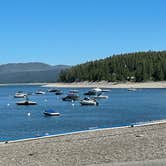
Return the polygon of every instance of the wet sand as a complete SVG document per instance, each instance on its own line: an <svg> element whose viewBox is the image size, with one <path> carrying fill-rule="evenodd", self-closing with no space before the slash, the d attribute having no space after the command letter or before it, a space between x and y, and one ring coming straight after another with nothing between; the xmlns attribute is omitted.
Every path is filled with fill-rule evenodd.
<svg viewBox="0 0 166 166"><path fill-rule="evenodd" d="M164 122L154 124L150 124L142 126L127 127L112 129L99 130L73 134L33 140L14 142L4 143L0 143L0 165L5 166L47 166L62 166L60 165L70 166L89 165L102 164L103 165L109 163L109 165L120 162L138 161L147 160L151 160L162 159L166 158L166 123Z"/></svg>

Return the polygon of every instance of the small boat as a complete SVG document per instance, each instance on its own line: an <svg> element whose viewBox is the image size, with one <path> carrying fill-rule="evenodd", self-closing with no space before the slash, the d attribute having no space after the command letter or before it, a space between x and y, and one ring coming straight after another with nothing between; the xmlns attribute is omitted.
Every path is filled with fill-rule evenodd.
<svg viewBox="0 0 166 166"><path fill-rule="evenodd" d="M15 92L14 98L24 98L28 95L25 93L21 92L17 92L16 94Z"/></svg>
<svg viewBox="0 0 166 166"><path fill-rule="evenodd" d="M79 100L79 96L73 93L69 93L67 96L62 98L63 101L72 101Z"/></svg>
<svg viewBox="0 0 166 166"><path fill-rule="evenodd" d="M110 92L112 90L110 89L102 89L102 92Z"/></svg>
<svg viewBox="0 0 166 166"><path fill-rule="evenodd" d="M25 101L20 101L15 104L19 105L37 105L37 103L36 102L24 100Z"/></svg>
<svg viewBox="0 0 166 166"><path fill-rule="evenodd" d="M99 105L99 104L95 99L91 99L87 97L84 98L84 99L80 101L80 104L83 105Z"/></svg>
<svg viewBox="0 0 166 166"><path fill-rule="evenodd" d="M92 91L87 91L89 92L84 93L84 95L88 95L89 96L97 94L96 93Z"/></svg>
<svg viewBox="0 0 166 166"><path fill-rule="evenodd" d="M69 93L78 93L79 91L74 89L72 90L70 90Z"/></svg>
<svg viewBox="0 0 166 166"><path fill-rule="evenodd" d="M108 96L102 95L95 95L97 96L93 96L93 98L98 99L108 99Z"/></svg>
<svg viewBox="0 0 166 166"><path fill-rule="evenodd" d="M90 95L88 96L93 95L98 95L102 94L102 90L99 88L95 88L90 90L87 92L83 94L86 95Z"/></svg>
<svg viewBox="0 0 166 166"><path fill-rule="evenodd" d="M42 113L45 115L50 116L59 116L61 114L58 112L53 111L55 110L46 110Z"/></svg>
<svg viewBox="0 0 166 166"><path fill-rule="evenodd" d="M102 89L98 88L94 88L94 89L91 90L97 92L102 92Z"/></svg>
<svg viewBox="0 0 166 166"><path fill-rule="evenodd" d="M133 88L129 88L128 91L136 91L138 89Z"/></svg>
<svg viewBox="0 0 166 166"><path fill-rule="evenodd" d="M60 89L49 89L48 92L56 92Z"/></svg>
<svg viewBox="0 0 166 166"><path fill-rule="evenodd" d="M39 90L34 93L36 94L45 94L45 92L40 90Z"/></svg>
<svg viewBox="0 0 166 166"><path fill-rule="evenodd" d="M56 95L62 95L63 93L60 89L56 91L55 94Z"/></svg>
<svg viewBox="0 0 166 166"><path fill-rule="evenodd" d="M17 102L16 104L19 105L37 105L37 103L32 101L29 101L28 97L26 95L26 99L22 101Z"/></svg>

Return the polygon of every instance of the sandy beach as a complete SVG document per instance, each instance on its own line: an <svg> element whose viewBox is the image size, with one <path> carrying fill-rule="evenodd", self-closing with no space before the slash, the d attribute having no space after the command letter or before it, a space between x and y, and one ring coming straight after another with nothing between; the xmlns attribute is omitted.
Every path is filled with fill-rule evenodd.
<svg viewBox="0 0 166 166"><path fill-rule="evenodd" d="M79 88L92 88L96 87L103 88L166 88L166 81L152 82L139 82L141 83L135 82L110 82L103 81L99 82L82 82L66 83L49 83L42 86L47 87L62 87Z"/></svg>
<svg viewBox="0 0 166 166"><path fill-rule="evenodd" d="M98 165L112 165L116 164L123 162L123 163L133 161L146 161L166 158L166 123L164 122L154 124L150 124L142 126L127 127L112 129L99 130L80 133L71 134L62 136L58 136L33 140L15 142L3 143L5 142L0 143L0 165L5 166L47 166L45 165L54 166L62 166L67 165L65 166Z"/></svg>
<svg viewBox="0 0 166 166"><path fill-rule="evenodd" d="M166 81L160 81L156 82L152 81L148 82L109 82L105 81L97 82L91 82L86 81L82 82L66 83L61 82L53 83L24 83L0 84L0 86L5 86L18 85L22 86L27 85L38 85L43 87L54 88L61 88L65 87L70 88L93 88L97 87L102 88L166 88Z"/></svg>

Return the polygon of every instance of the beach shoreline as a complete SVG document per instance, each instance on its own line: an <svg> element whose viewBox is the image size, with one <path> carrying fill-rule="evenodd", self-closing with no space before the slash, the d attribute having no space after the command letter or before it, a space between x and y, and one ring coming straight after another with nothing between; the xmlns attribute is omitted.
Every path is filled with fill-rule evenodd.
<svg viewBox="0 0 166 166"><path fill-rule="evenodd" d="M153 82L155 81L143 82L106 82L108 81L93 82L83 81L85 82L80 82L66 83L62 82L50 83L16 83L0 84L0 86L15 86L19 85L21 86L30 85L34 85L34 86L38 85L42 87L51 88L97 88L95 87L104 88L112 88L110 89L117 88L166 88L166 81L159 81Z"/></svg>
<svg viewBox="0 0 166 166"><path fill-rule="evenodd" d="M122 126L112 127L100 128L85 130L70 132L58 134L49 135L34 137L30 138L26 138L13 140L0 141L0 144L7 143L14 143L18 142L31 141L40 139L51 138L65 136L77 134L86 133L98 131L105 131L110 130L123 129L133 127L141 127L153 125L162 124L166 124L166 119L162 119L164 120L157 120L145 122L139 122L135 124L128 125Z"/></svg>
<svg viewBox="0 0 166 166"><path fill-rule="evenodd" d="M102 88L166 88L166 81L152 82L109 82L105 81L97 82L90 82L84 81L86 82L82 82L66 83L49 83L42 86L44 87L51 88L55 87L56 88L93 88L97 87Z"/></svg>
<svg viewBox="0 0 166 166"><path fill-rule="evenodd" d="M162 120L149 123L138 125L104 129L74 133L63 135L42 138L38 138L33 140L12 141L7 143L4 142L0 144L0 161L1 165L5 166L10 165L14 166L19 164L20 165L38 165L42 166L47 165L70 165L74 166L79 165L91 165L108 163L112 164L120 162L140 161L162 159L166 159L166 120Z"/></svg>

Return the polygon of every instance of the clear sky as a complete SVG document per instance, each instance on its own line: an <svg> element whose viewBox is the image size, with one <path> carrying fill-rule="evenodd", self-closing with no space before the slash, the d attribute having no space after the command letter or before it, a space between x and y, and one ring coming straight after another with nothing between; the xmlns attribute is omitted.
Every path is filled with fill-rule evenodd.
<svg viewBox="0 0 166 166"><path fill-rule="evenodd" d="M74 65L88 61L107 57L114 54L138 51L156 50L166 50L166 0L0 0L0 64L15 62L28 62L32 61L43 62L51 64L63 64Z"/></svg>

